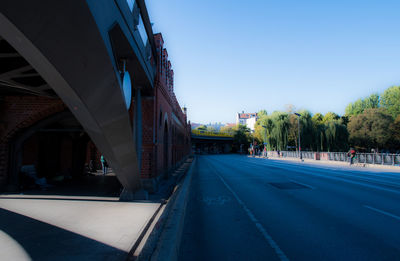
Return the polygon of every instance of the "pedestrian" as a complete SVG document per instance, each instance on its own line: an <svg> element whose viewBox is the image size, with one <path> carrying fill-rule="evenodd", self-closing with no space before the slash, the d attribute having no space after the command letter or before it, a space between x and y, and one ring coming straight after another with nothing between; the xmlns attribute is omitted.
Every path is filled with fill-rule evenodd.
<svg viewBox="0 0 400 261"><path fill-rule="evenodd" d="M89 172L95 172L94 162L95 161L91 160L89 162Z"/></svg>
<svg viewBox="0 0 400 261"><path fill-rule="evenodd" d="M101 154L101 159L100 159L102 164L103 170L103 175L106 175L107 173L108 164L104 156L102 155Z"/></svg>
<svg viewBox="0 0 400 261"><path fill-rule="evenodd" d="M354 148L350 148L349 153L348 151L347 155L349 158L349 164L352 165L353 163L353 161L356 155L356 152Z"/></svg>

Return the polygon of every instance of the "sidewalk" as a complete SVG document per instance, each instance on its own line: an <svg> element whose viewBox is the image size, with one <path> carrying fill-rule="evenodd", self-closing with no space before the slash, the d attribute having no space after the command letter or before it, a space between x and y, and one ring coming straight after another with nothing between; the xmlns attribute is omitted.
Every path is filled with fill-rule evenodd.
<svg viewBox="0 0 400 261"><path fill-rule="evenodd" d="M327 166L332 165L348 167L357 168L367 168L379 170L386 170L391 171L400 172L400 166L384 165L375 164L355 163L351 165L350 167L349 162L337 161L329 161L319 160L307 159L303 159L303 162L312 164L317 165L322 165ZM298 162L302 162L299 158L295 158L271 157L266 158L261 156L256 156L253 158L259 158L277 160L283 161ZM248 155L247 155L249 157L253 157Z"/></svg>
<svg viewBox="0 0 400 261"><path fill-rule="evenodd" d="M135 259L145 243L155 224L160 225L159 219L165 208L161 199L167 197L171 194L175 184L181 179L191 164L190 160L185 163L172 174L170 179L165 181L158 193L150 196L150 201L120 202L118 197L49 195L48 193L31 195L17 194L0 195L0 246L1 260L120 260Z"/></svg>
<svg viewBox="0 0 400 261"><path fill-rule="evenodd" d="M56 196L44 195L29 196L19 195L1 195L0 200L0 228L2 232L0 236L0 251L4 260L124 260L146 225L160 206L160 203L120 202L116 198Z"/></svg>

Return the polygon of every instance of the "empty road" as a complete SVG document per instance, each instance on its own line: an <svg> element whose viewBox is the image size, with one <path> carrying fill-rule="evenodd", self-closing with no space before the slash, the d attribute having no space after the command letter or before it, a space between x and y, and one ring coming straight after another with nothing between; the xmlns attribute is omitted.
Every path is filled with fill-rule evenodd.
<svg viewBox="0 0 400 261"><path fill-rule="evenodd" d="M198 156L194 168L192 184L179 256L180 260L400 260L400 173L352 167L316 165L298 162L286 162L274 160L252 158L236 155L211 155L209 156Z"/></svg>

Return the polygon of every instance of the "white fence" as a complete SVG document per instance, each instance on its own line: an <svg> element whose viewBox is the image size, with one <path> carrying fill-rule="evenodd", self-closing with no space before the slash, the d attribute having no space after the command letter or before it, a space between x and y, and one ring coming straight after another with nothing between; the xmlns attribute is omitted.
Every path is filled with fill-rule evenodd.
<svg viewBox="0 0 400 261"><path fill-rule="evenodd" d="M357 153L355 159L353 159L353 163L361 163L374 164L387 165L400 166L400 154L376 153ZM301 155L303 159L311 159L325 161L338 161L349 162L349 158L346 152L316 152L302 151ZM299 152L295 151L279 151L279 155L277 151L269 151L267 155L272 157L295 158L299 158Z"/></svg>

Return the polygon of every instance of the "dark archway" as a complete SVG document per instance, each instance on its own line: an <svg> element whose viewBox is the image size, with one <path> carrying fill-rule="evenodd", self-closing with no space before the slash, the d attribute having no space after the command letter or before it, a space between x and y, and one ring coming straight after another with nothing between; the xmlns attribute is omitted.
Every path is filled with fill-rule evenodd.
<svg viewBox="0 0 400 261"><path fill-rule="evenodd" d="M8 185L9 190L16 190L21 189L24 181L21 175L21 168L24 166L32 166L36 170L38 178L46 178L48 181L57 176L69 176L72 178L80 175L84 172L84 168L86 157L86 150L89 138L85 131L69 110L48 117L29 127L24 129L17 133L10 143L10 163Z"/></svg>

